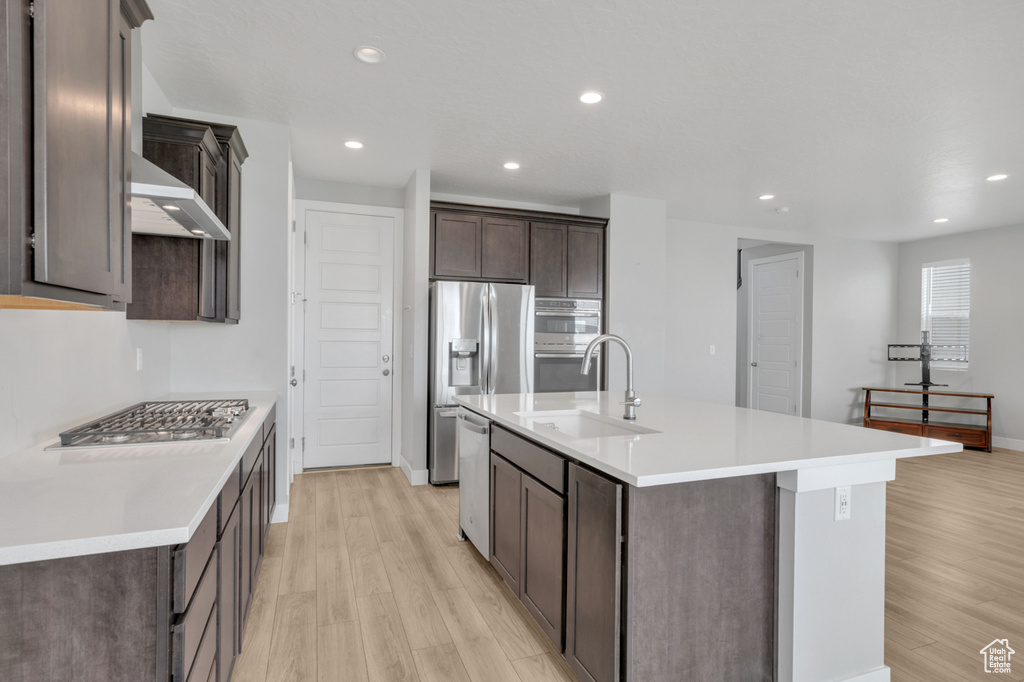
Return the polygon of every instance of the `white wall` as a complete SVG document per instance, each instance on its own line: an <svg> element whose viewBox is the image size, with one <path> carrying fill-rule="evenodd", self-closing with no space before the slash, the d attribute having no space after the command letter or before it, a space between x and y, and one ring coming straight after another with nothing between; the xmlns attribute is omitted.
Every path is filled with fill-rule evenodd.
<svg viewBox="0 0 1024 682"><path fill-rule="evenodd" d="M666 304L669 345L665 362L665 392L726 403L734 402L736 375L736 249L739 238L778 242L802 241L814 247L814 280L812 336L811 417L853 424L860 418L860 386L889 382L891 373L885 358L887 340L895 333L897 252L896 244L839 239L814 235L674 220L667 221L666 259L669 265ZM710 356L707 349L712 343L728 351Z"/></svg>
<svg viewBox="0 0 1024 682"><path fill-rule="evenodd" d="M169 391L168 327L166 323L127 322L122 312L8 310L0 310L0 458L57 436L60 431L140 401L159 398ZM136 348L143 349L143 370L136 371Z"/></svg>
<svg viewBox="0 0 1024 682"><path fill-rule="evenodd" d="M583 202L580 209L583 214L608 218L606 256L607 297L603 308L607 332L621 336L631 345L634 363L634 387L641 400L644 392L664 393L668 388L665 378L667 320L664 314L666 294L666 202L662 201L613 194ZM607 390L620 391L625 388L625 355L617 344L605 343L603 350L607 355Z"/></svg>
<svg viewBox="0 0 1024 682"><path fill-rule="evenodd" d="M429 403L427 392L428 369L428 322L429 234L430 170L417 170L412 175L405 188L404 214L402 336L400 348L402 353L402 456L401 467L413 484L427 483L427 422Z"/></svg>
<svg viewBox="0 0 1024 682"><path fill-rule="evenodd" d="M971 260L971 340L969 369L965 371L932 370L932 381L946 383L955 391L993 393L993 435L996 446L1024 450L1024 423L1019 416L1024 413L1024 355L1021 351L1021 340L1024 336L1024 268L1020 265L1024 250L1024 225L1011 226L905 243L899 246L899 319L898 334L892 337L889 343L918 343L920 339L921 268L924 263L965 257ZM916 363L890 363L896 366L896 384L920 381L920 365Z"/></svg>
<svg viewBox="0 0 1024 682"><path fill-rule="evenodd" d="M401 188L380 187L318 180L300 177L295 178L295 199L310 200L394 208L403 208L405 204L405 189Z"/></svg>

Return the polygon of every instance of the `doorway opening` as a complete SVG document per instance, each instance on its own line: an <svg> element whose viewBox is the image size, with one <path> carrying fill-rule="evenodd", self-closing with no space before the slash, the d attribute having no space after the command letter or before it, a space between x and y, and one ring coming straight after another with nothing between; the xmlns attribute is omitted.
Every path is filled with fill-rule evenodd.
<svg viewBox="0 0 1024 682"><path fill-rule="evenodd" d="M738 239L737 259L736 405L806 417L811 415L811 381L813 286L813 245Z"/></svg>

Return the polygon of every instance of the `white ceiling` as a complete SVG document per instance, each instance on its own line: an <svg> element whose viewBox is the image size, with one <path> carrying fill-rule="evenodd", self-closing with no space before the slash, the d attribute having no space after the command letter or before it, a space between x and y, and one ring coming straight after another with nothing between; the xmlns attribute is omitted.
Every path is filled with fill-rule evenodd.
<svg viewBox="0 0 1024 682"><path fill-rule="evenodd" d="M816 231L882 240L904 240L1024 222L1024 6L1020 0L334 0L149 0L157 20L143 25L143 58L173 106L289 124L297 176L390 188L404 186L414 168L430 168L433 191L568 206L584 198L612 193L668 200L669 217L718 223ZM371 67L353 60L352 50L365 43L385 49L387 62ZM605 102L589 107L576 99L587 88L605 92ZM357 152L342 147L347 138L367 145ZM1004 183L985 182L986 175L1010 173ZM515 173L501 168L510 159L523 164ZM765 192L777 195L770 203L756 199Z"/></svg>

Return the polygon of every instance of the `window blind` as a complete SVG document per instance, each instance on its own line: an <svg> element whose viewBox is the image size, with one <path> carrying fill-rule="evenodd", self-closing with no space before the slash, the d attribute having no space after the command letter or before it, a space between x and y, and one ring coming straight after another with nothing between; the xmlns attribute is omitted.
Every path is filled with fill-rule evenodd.
<svg viewBox="0 0 1024 682"><path fill-rule="evenodd" d="M922 268L922 331L930 332L930 343L940 345L967 345L969 358L970 316L970 259L959 259L924 264ZM936 360L931 364L934 369L966 370L969 363Z"/></svg>

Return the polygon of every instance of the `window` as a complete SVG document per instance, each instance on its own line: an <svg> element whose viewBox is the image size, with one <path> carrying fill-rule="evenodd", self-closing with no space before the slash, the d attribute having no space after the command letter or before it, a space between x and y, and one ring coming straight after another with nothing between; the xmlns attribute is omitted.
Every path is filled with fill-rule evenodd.
<svg viewBox="0 0 1024 682"><path fill-rule="evenodd" d="M963 345L969 347L965 359L969 356L970 278L970 259L960 259L923 264L922 270L922 331L930 332L930 343L938 345ZM932 361L932 369L965 370L969 367L966 361L939 360ZM937 350L932 353L936 358L951 357L950 353Z"/></svg>

